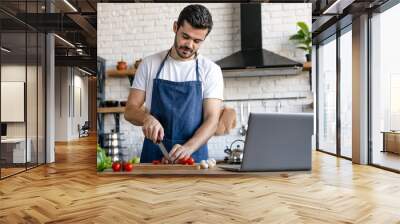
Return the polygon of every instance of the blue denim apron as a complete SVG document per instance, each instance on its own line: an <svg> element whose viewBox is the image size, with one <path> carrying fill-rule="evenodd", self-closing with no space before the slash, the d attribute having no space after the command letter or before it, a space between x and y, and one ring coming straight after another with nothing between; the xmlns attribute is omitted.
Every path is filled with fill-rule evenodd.
<svg viewBox="0 0 400 224"><path fill-rule="evenodd" d="M161 124L164 129L164 137L163 142L169 153L175 144L183 145L185 143L190 139L201 125L203 120L203 109L202 86L199 77L198 60L196 56L196 81L175 82L167 80L159 79L160 73L171 50L170 49L163 60L153 81L152 100L150 114L156 118ZM149 139L145 138L140 160L143 163L148 163L154 160L161 160L163 156L158 146ZM207 144L205 144L192 154L192 158L197 162L208 159L208 149Z"/></svg>

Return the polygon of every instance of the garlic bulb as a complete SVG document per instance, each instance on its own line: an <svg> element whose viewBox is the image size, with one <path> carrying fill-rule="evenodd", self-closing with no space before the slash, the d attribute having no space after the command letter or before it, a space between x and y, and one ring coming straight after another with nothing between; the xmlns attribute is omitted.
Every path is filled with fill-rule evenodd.
<svg viewBox="0 0 400 224"><path fill-rule="evenodd" d="M209 168L214 168L212 167L216 166L216 164L215 159L209 159L205 162L207 163Z"/></svg>
<svg viewBox="0 0 400 224"><path fill-rule="evenodd" d="M204 160L203 159L200 163L200 167L203 169L207 169L209 167L208 163Z"/></svg>

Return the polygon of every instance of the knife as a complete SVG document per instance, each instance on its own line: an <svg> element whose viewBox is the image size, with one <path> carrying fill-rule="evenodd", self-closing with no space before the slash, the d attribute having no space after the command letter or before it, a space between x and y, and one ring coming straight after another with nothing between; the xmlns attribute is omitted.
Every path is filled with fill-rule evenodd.
<svg viewBox="0 0 400 224"><path fill-rule="evenodd" d="M164 156L165 157L170 161L172 162L171 158L170 158L169 154L166 149L163 143L161 142L160 142L156 144L160 147L159 148Z"/></svg>

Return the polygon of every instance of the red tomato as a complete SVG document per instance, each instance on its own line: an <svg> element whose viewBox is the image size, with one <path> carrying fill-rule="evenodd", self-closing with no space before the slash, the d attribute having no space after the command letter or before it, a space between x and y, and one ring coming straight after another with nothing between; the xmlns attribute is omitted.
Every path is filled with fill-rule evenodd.
<svg viewBox="0 0 400 224"><path fill-rule="evenodd" d="M154 160L153 159L152 164L156 165L160 164L160 160Z"/></svg>
<svg viewBox="0 0 400 224"><path fill-rule="evenodd" d="M185 164L187 160L184 158L179 160L179 164L185 165Z"/></svg>
<svg viewBox="0 0 400 224"><path fill-rule="evenodd" d="M121 164L119 162L115 162L112 164L112 168L114 172L116 172L121 170Z"/></svg>
<svg viewBox="0 0 400 224"><path fill-rule="evenodd" d="M128 172L133 170L133 164L129 162L128 162L124 164L124 170Z"/></svg>
<svg viewBox="0 0 400 224"><path fill-rule="evenodd" d="M192 157L187 158L189 159L183 159L179 160L179 164L186 165L193 165L195 161L194 160Z"/></svg>
<svg viewBox="0 0 400 224"><path fill-rule="evenodd" d="M191 156L190 158L185 161L189 164L187 165L192 165L196 162L195 161Z"/></svg>

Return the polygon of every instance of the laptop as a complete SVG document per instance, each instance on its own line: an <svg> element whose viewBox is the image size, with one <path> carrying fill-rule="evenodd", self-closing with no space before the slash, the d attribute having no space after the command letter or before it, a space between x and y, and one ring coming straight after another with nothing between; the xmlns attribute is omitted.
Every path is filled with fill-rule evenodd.
<svg viewBox="0 0 400 224"><path fill-rule="evenodd" d="M313 131L313 113L251 113L249 117L248 129L245 141L242 163L237 165L220 165L219 167L225 170L242 172L255 171L298 171L311 170L311 153L312 149L311 142Z"/></svg>

